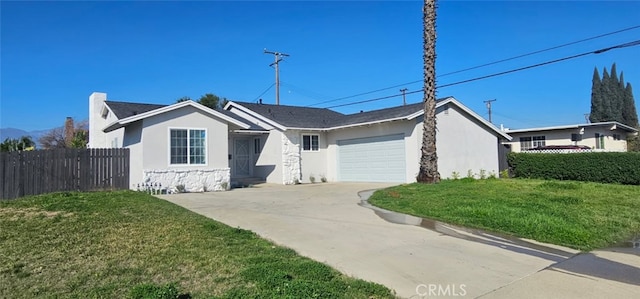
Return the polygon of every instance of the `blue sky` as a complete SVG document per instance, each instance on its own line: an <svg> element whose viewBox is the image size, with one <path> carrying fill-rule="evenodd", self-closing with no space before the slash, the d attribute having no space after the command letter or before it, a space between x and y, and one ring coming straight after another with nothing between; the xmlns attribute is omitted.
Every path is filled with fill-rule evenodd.
<svg viewBox="0 0 640 299"><path fill-rule="evenodd" d="M195 99L208 91L232 100L253 101L274 82L273 56L264 54L263 48L291 54L281 65L281 104L305 106L422 79L422 1L302 1L218 2L13 2L1 1L0 126L34 130L61 126L68 115L78 120L88 119L88 96L94 91L107 92L109 100L170 104L184 95ZM525 1L441 1L438 11L437 74L442 74L634 26L640 25L640 2L580 1L529 2ZM584 122L584 113L589 113L591 80L594 66L600 70L614 63L634 87L637 107L640 97L640 45L584 57L517 73L439 89L438 97L453 96L484 117L488 116L483 100L494 99L493 122L513 128L566 124ZM438 84L445 84L595 50L640 39L640 28L491 66L438 78ZM339 112L347 113L401 105L401 96L391 99L337 108ZM316 106L325 107L397 94L400 87ZM261 97L268 103L273 103L275 96L273 87ZM422 101L422 93L406 95L409 103ZM421 83L403 85L409 92L421 89Z"/></svg>

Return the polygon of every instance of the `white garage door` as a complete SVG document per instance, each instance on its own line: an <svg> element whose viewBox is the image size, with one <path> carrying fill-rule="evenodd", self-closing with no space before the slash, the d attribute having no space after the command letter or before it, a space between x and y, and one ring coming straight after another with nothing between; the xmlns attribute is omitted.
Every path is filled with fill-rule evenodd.
<svg viewBox="0 0 640 299"><path fill-rule="evenodd" d="M381 136L343 140L338 140L338 181L385 182L405 182L405 143L403 134Z"/></svg>

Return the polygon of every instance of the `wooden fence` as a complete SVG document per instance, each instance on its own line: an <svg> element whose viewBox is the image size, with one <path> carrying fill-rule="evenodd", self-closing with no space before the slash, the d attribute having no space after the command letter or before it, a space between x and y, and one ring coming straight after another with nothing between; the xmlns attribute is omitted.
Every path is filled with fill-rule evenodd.
<svg viewBox="0 0 640 299"><path fill-rule="evenodd" d="M28 195L33 195L61 191L80 191L129 189L129 149L120 149L62 149L10 152L0 153L0 199L12 199Z"/></svg>

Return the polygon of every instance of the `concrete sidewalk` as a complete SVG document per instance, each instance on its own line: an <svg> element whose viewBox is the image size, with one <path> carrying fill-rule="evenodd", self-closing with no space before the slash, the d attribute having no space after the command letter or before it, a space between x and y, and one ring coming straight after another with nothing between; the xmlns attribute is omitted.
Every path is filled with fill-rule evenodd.
<svg viewBox="0 0 640 299"><path fill-rule="evenodd" d="M228 192L192 193L158 196L164 199L231 226L250 230L276 243L293 249L302 255L327 264L346 274L385 285L395 290L400 297L411 298L465 297L508 298L565 298L628 297L640 294L640 251L631 249L622 252L600 251L578 255L576 250L532 242L506 239L494 235L458 229L443 224L409 225L399 223L421 224L415 217L386 213L361 206L358 191L387 187L385 184L327 183L291 186L259 185L254 188L238 189ZM381 216L393 222L384 221Z"/></svg>

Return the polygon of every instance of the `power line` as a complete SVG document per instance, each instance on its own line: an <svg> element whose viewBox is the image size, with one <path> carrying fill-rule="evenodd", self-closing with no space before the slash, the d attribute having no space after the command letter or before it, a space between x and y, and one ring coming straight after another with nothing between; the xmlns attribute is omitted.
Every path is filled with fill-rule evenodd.
<svg viewBox="0 0 640 299"><path fill-rule="evenodd" d="M272 83L268 88L263 91L260 95L255 98L252 102L255 102L261 97L275 85L275 83Z"/></svg>
<svg viewBox="0 0 640 299"><path fill-rule="evenodd" d="M568 46L595 39L615 34L626 31L632 30L640 27L640 25L634 26L615 31L595 36L572 42L540 50L535 51L520 55L515 56L476 66L460 70L446 73L439 76L442 77L462 72L479 68L495 64L512 60L540 53L549 51Z"/></svg>
<svg viewBox="0 0 640 299"><path fill-rule="evenodd" d="M297 92L315 100L322 100L330 97L326 95L306 89L281 80L280 82L282 87L283 86L289 87L291 88Z"/></svg>
<svg viewBox="0 0 640 299"><path fill-rule="evenodd" d="M640 39L635 41L629 42L605 48L597 50L552 60L536 64L505 71L483 76L442 85L436 86L436 88L442 88L461 84L480 80L503 75L516 72L538 67L559 62L576 58L592 54L600 54L610 50L635 46L640 45ZM401 96L403 94L396 94L392 95L371 99L338 105L330 106L324 108L334 108L347 106L370 102ZM411 94L425 91L423 89L415 91L405 93L407 94Z"/></svg>
<svg viewBox="0 0 640 299"><path fill-rule="evenodd" d="M419 81L413 81L413 82L396 85L389 87L384 88L371 91L357 94L326 101L313 104L308 106L309 107L315 106L319 105L333 102L351 98L369 94L378 92L394 88L401 87L405 85L421 82L423 81L421 80L417 80Z"/></svg>
<svg viewBox="0 0 640 299"><path fill-rule="evenodd" d="M599 35L560 45L519 55L512 57L491 62L447 73L441 75L437 75L438 78L475 69L508 61L552 50L564 47L599 38L623 32L635 29L640 28L640 24L635 26L629 27L615 31ZM378 92L417 83L424 81L422 80L418 80L396 85L371 91L361 93L334 99L313 104L308 106L309 107L325 104L342 100Z"/></svg>

